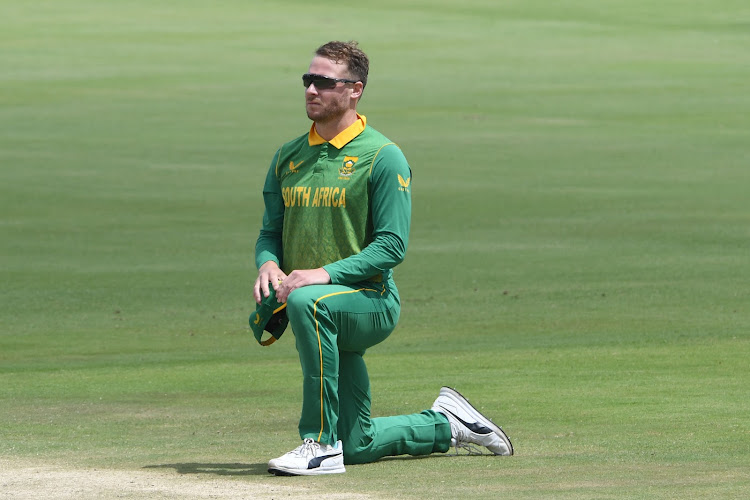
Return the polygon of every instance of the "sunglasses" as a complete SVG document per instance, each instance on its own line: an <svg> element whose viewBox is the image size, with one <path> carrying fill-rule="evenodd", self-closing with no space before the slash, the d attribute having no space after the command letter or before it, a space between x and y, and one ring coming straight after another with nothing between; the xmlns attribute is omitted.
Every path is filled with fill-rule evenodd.
<svg viewBox="0 0 750 500"><path fill-rule="evenodd" d="M303 86L307 89L312 84L314 84L316 89L323 90L328 89L332 89L336 86L338 82L349 83L355 83L360 80L355 80L336 78L315 74L307 73L302 76Z"/></svg>

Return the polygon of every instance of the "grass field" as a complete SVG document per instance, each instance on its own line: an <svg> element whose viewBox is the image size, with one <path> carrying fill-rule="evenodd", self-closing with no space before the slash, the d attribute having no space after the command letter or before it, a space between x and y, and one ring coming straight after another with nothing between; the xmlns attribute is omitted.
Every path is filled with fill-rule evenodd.
<svg viewBox="0 0 750 500"><path fill-rule="evenodd" d="M321 495L325 498L747 498L750 479L750 4L740 0L694 1L382 1L377 7L337 2L60 1L0 2L0 498L270 498ZM401 145L413 169L413 227L407 259L395 272L404 304L401 323L389 340L367 353L376 416L417 412L430 406L442 384L455 386L508 432L518 452L514 458L464 457L396 458L349 468L346 474L327 478L276 478L266 474L266 461L296 446L301 376L291 336L266 349L257 346L246 324L252 306L253 251L262 212L261 182L276 147L308 129L300 80L315 47L329 39L358 39L372 59L370 80L360 110L376 128Z"/></svg>

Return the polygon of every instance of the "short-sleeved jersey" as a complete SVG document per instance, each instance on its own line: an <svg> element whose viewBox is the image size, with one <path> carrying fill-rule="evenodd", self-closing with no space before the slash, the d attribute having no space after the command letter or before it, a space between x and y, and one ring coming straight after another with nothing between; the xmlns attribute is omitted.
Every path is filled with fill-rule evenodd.
<svg viewBox="0 0 750 500"><path fill-rule="evenodd" d="M330 141L323 140L312 126L310 132L283 145L275 154L264 185L265 212L261 231L256 246L256 263L258 267L268 260L275 260L286 274L296 269L325 268L334 283L346 284L367 281L391 280L392 268L403 260L408 243L411 208L411 170L400 148L366 123L366 117L358 115L358 121Z"/></svg>

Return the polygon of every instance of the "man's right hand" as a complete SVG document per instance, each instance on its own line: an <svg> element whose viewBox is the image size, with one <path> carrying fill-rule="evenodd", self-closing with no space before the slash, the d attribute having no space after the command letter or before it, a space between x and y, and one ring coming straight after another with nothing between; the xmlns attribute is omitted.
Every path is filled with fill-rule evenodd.
<svg viewBox="0 0 750 500"><path fill-rule="evenodd" d="M276 291L280 283L286 278L286 274L279 268L276 262L272 261L268 261L259 267L259 274L254 285L254 296L256 303L260 304L263 299L269 296L269 283Z"/></svg>

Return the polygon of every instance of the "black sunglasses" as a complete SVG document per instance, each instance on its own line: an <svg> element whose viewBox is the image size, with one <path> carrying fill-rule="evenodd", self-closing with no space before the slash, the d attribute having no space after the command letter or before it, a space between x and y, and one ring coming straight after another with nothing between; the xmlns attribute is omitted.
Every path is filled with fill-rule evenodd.
<svg viewBox="0 0 750 500"><path fill-rule="evenodd" d="M311 84L315 85L316 89L332 89L336 86L338 82L349 83L355 83L360 80L355 80L336 78L315 74L307 73L302 76L303 85L307 89Z"/></svg>

